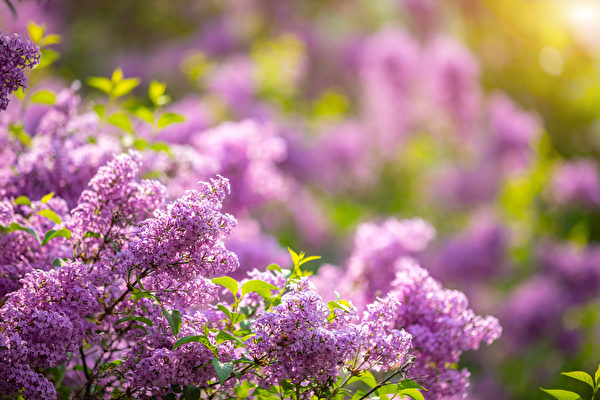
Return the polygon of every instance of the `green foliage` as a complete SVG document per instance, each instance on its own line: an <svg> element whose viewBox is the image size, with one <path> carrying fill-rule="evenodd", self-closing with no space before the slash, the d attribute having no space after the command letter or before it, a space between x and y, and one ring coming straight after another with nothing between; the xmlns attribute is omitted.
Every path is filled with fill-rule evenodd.
<svg viewBox="0 0 600 400"><path fill-rule="evenodd" d="M49 90L41 90L34 93L31 97L31 101L34 103L38 103L47 105L51 105L55 104L56 100L56 96L55 93Z"/></svg>
<svg viewBox="0 0 600 400"><path fill-rule="evenodd" d="M583 371L573 371L560 373L563 375L573 379L584 383L592 389L592 395L590 400L594 400L600 387L600 364L594 376L594 377ZM579 400L583 397L577 393L570 391L559 389L547 389L539 388L543 391L558 400Z"/></svg>
<svg viewBox="0 0 600 400"><path fill-rule="evenodd" d="M71 237L71 232L69 229L63 228L59 230L51 230L47 232L46 233L41 243L41 246L43 246L49 242L51 240L57 237L62 237L68 239L72 238Z"/></svg>
<svg viewBox="0 0 600 400"><path fill-rule="evenodd" d="M59 215L55 212L49 209L43 209L39 211L38 210L38 214L44 217L45 217L56 224L62 224L62 220Z"/></svg>

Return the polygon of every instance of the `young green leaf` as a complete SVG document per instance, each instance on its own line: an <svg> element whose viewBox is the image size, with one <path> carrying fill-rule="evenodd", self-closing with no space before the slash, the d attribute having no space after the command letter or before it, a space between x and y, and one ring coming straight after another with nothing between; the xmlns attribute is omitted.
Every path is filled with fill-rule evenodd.
<svg viewBox="0 0 600 400"><path fill-rule="evenodd" d="M591 387L594 388L594 381L590 375L582 371L573 371L571 372L562 372L561 374L569 377L583 382L587 384Z"/></svg>
<svg viewBox="0 0 600 400"><path fill-rule="evenodd" d="M24 195L17 197L14 201L15 204L18 205L26 205L31 206L31 202L29 198L26 196L22 196Z"/></svg>
<svg viewBox="0 0 600 400"><path fill-rule="evenodd" d="M262 296L267 298L271 296L271 290L282 290L271 284L261 280L250 280L243 284L241 289L242 297L248 293L252 292L256 292Z"/></svg>
<svg viewBox="0 0 600 400"><path fill-rule="evenodd" d="M173 309L175 310L166 310L161 304L161 307L163 314L167 320L172 331L175 336L179 333L181 327L182 321L182 316L179 310Z"/></svg>
<svg viewBox="0 0 600 400"><path fill-rule="evenodd" d="M137 316L130 316L119 319L116 323L115 321L115 325L119 324L124 322L133 321L141 322L149 326L153 326L153 322L149 319L145 317Z"/></svg>
<svg viewBox="0 0 600 400"><path fill-rule="evenodd" d="M371 372L367 371L358 376L354 376L348 380L348 384L359 381L362 382L371 388L373 388L377 386L377 382L375 378Z"/></svg>
<svg viewBox="0 0 600 400"><path fill-rule="evenodd" d="M120 81L115 84L111 93L112 97L118 98L125 95L129 93L138 86L140 82L139 78L127 78L129 79L124 79Z"/></svg>
<svg viewBox="0 0 600 400"><path fill-rule="evenodd" d="M136 108L133 112L136 116L150 124L154 124L154 115L151 110L146 107L142 106L140 106Z"/></svg>
<svg viewBox="0 0 600 400"><path fill-rule="evenodd" d="M121 68L118 68L114 70L111 77L111 81L114 83L116 83L120 82L123 78L123 72Z"/></svg>
<svg viewBox="0 0 600 400"><path fill-rule="evenodd" d="M97 104L93 106L93 110L95 111L99 118L103 118L105 113L106 109L105 105L101 104Z"/></svg>
<svg viewBox="0 0 600 400"><path fill-rule="evenodd" d="M87 85L97 89L107 94L109 94L112 90L113 85L110 79L109 79L105 77L91 77L87 79Z"/></svg>
<svg viewBox="0 0 600 400"><path fill-rule="evenodd" d="M540 389L548 394L558 400L581 400L581 398L579 394L569 391L557 389L546 389L540 388Z"/></svg>
<svg viewBox="0 0 600 400"><path fill-rule="evenodd" d="M45 28L43 25L39 25L32 21L28 23L27 27L30 39L35 43L38 44L40 43L42 39L44 34Z"/></svg>
<svg viewBox="0 0 600 400"><path fill-rule="evenodd" d="M49 202L53 197L54 196L54 192L51 192L45 195L41 198L41 202L45 204Z"/></svg>
<svg viewBox="0 0 600 400"><path fill-rule="evenodd" d="M56 224L60 224L62 223L62 219L53 211L49 209L43 209L39 211L38 210L38 214L50 220Z"/></svg>
<svg viewBox="0 0 600 400"><path fill-rule="evenodd" d="M217 335L215 339L216 340L216 344L218 345L226 341L231 341L240 342L240 339L224 331L220 331Z"/></svg>
<svg viewBox="0 0 600 400"><path fill-rule="evenodd" d="M159 129L161 129L167 126L175 123L179 123L185 121L184 117L178 114L170 112L168 112L161 115L158 120L158 124L157 125Z"/></svg>
<svg viewBox="0 0 600 400"><path fill-rule="evenodd" d="M597 370L595 374L595 388L596 388L600 387L600 365L599 365Z"/></svg>
<svg viewBox="0 0 600 400"><path fill-rule="evenodd" d="M190 335L192 336L187 336L183 337L176 341L172 348L172 350L174 350L179 347L185 344L190 343L196 342L201 343L211 350L211 352L214 348L206 336L202 335Z"/></svg>
<svg viewBox="0 0 600 400"><path fill-rule="evenodd" d="M272 271L277 271L281 273L282 271L281 267L279 265L275 264L272 264L267 267L267 270Z"/></svg>
<svg viewBox="0 0 600 400"><path fill-rule="evenodd" d="M48 90L41 90L39 91L38 91L32 95L31 100L33 103L37 103L42 104L51 105L55 104L56 100L56 96L52 91Z"/></svg>
<svg viewBox="0 0 600 400"><path fill-rule="evenodd" d="M212 359L212 363L215 370L220 383L223 385L226 381L234 369L234 366L232 362L221 363L216 357Z"/></svg>
<svg viewBox="0 0 600 400"><path fill-rule="evenodd" d="M89 231L87 231L83 236L83 238L93 237L97 238L101 238L102 236L101 234Z"/></svg>
<svg viewBox="0 0 600 400"><path fill-rule="evenodd" d="M111 124L120 128L129 133L133 133L133 127L129 118L125 113L120 112L116 112L108 117L106 121Z"/></svg>
<svg viewBox="0 0 600 400"><path fill-rule="evenodd" d="M164 83L153 80L150 84L148 90L148 95L153 104L157 106L165 104L161 101L161 97L165 94L166 89L166 85Z"/></svg>
<svg viewBox="0 0 600 400"><path fill-rule="evenodd" d="M40 62L36 67L35 65L34 69L42 69L47 67L54 63L60 57L59 53L51 49L50 49L44 48L46 49L41 49L41 55Z"/></svg>
<svg viewBox="0 0 600 400"><path fill-rule="evenodd" d="M239 289L239 285L237 281L236 280L232 278L227 276L222 276L224 277L220 277L214 278L213 277L212 282L216 284L224 287L228 289L235 296L233 297L237 299L237 294Z"/></svg>
<svg viewBox="0 0 600 400"><path fill-rule="evenodd" d="M45 36L44 36L40 44L43 47L52 45L57 44L61 42L61 36L57 34L50 34Z"/></svg>
<svg viewBox="0 0 600 400"><path fill-rule="evenodd" d="M37 233L30 228L24 227L22 225L15 223L11 223L7 229L7 233L10 233L19 230L27 232L34 236L37 241L41 242Z"/></svg>
<svg viewBox="0 0 600 400"><path fill-rule="evenodd" d="M56 230L51 230L47 232L46 233L41 243L41 247L47 244L48 242L54 238L59 237L63 237L67 239L71 239L71 232L69 229L63 228L64 229Z"/></svg>
<svg viewBox="0 0 600 400"><path fill-rule="evenodd" d="M409 389L405 389L401 390L399 394L404 396L408 396L414 400L425 400L424 396L423 395L418 389L410 388Z"/></svg>

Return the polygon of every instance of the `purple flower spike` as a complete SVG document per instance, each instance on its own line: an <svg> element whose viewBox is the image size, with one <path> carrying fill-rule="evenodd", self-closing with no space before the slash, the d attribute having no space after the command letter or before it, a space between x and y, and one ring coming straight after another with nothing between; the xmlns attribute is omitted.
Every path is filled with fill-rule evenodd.
<svg viewBox="0 0 600 400"><path fill-rule="evenodd" d="M6 110L9 102L8 95L22 87L24 90L27 86L27 79L23 70L25 68L31 68L38 64L41 56L39 48L32 41L21 38L18 34L8 35L4 35L0 30L0 110Z"/></svg>

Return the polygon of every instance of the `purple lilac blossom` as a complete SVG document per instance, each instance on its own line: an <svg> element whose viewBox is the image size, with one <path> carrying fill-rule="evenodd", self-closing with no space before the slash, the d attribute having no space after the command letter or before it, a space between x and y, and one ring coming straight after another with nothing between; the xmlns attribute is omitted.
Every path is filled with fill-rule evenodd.
<svg viewBox="0 0 600 400"><path fill-rule="evenodd" d="M285 143L272 125L248 120L236 123L227 122L193 137L193 145L201 156L214 159L217 168L209 175L221 174L230 180L233 191L226 204L227 209L236 212L259 206L268 201L276 199L283 199L289 191L289 183L284 175L277 169L277 164L285 159L287 152Z"/></svg>
<svg viewBox="0 0 600 400"><path fill-rule="evenodd" d="M363 46L361 63L360 76L364 92L364 100L363 109L367 127L372 130L377 147L385 154L390 155L400 143L402 138L411 130L414 120L413 95L420 65L421 53L419 46L410 35L402 31L387 30L378 33L366 41Z"/></svg>
<svg viewBox="0 0 600 400"><path fill-rule="evenodd" d="M14 91L27 88L27 79L24 72L24 68L32 68L39 63L41 54L39 48L32 42L16 34L9 35L3 34L0 30L0 110L6 110L8 105L9 100L8 96Z"/></svg>
<svg viewBox="0 0 600 400"><path fill-rule="evenodd" d="M506 95L501 93L495 95L491 98L489 106L490 120L490 127L492 135L491 144L490 155L500 163L503 169L508 172L516 170L520 170L528 166L533 153L532 143L541 131L540 121L536 115L520 110L516 104Z"/></svg>
<svg viewBox="0 0 600 400"><path fill-rule="evenodd" d="M282 297L281 303L270 311L259 314L254 323L253 328L255 335L249 348L250 354L257 359L263 359L266 365L261 368L267 383L274 384L286 379L295 384L305 384L309 382L320 384L336 378L345 362L355 356L353 350L355 346L356 332L351 329L338 328L327 320L330 310L306 279L291 284L291 290Z"/></svg>
<svg viewBox="0 0 600 400"><path fill-rule="evenodd" d="M411 258L404 258L397 261L397 274L388 297L395 297L402 304L395 316L395 327L404 329L412 335L413 354L416 358L409 375L428 389L428 398L433 400L450 398L466 399L467 395L469 371L465 370L452 369L451 365L457 363L463 351L478 349L481 343L490 344L501 336L502 329L497 319L491 316L483 317L476 315L469 307L467 297L460 291L445 289Z"/></svg>
<svg viewBox="0 0 600 400"><path fill-rule="evenodd" d="M597 169L596 163L590 159L581 159L568 162L559 167L552 178L551 193L553 199L555 203L561 206L568 206L579 205L588 208L596 208L600 203L600 176Z"/></svg>

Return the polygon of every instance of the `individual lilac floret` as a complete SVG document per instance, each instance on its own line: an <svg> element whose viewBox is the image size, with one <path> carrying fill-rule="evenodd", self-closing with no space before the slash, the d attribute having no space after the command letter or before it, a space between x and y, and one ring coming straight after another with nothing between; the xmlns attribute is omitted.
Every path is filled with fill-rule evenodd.
<svg viewBox="0 0 600 400"><path fill-rule="evenodd" d="M223 240L229 236L237 223L233 215L221 213L222 203L230 189L228 179L219 176L210 183L201 183L200 190L189 190L181 197L167 206L166 210L156 210L153 217L142 222L129 249L124 254L126 269L138 269L143 274L153 271L157 273L164 272L179 280L191 279L200 276L208 277L228 274L237 269L239 264L236 255L226 249Z"/></svg>
<svg viewBox="0 0 600 400"><path fill-rule="evenodd" d="M5 35L0 30L0 110L6 110L9 102L8 96L13 92L21 88L24 90L27 86L27 79L23 70L26 68L31 68L38 64L41 56L39 48L32 42L16 34L10 35Z"/></svg>
<svg viewBox="0 0 600 400"><path fill-rule="evenodd" d="M345 362L355 355L353 350L356 346L357 334L354 329L340 328L328 322L329 308L309 284L306 279L292 284L291 290L282 297L281 303L270 311L259 314L253 325L254 337L249 347L250 354L256 359L260 359L265 365L262 369L267 383L276 384L284 379L296 384L316 383L321 384L336 378Z"/></svg>
<svg viewBox="0 0 600 400"><path fill-rule="evenodd" d="M468 308L468 301L465 295L459 291L445 289L411 258L398 259L398 272L392 285L393 289L388 296L397 298L401 304L395 316L395 327L404 329L412 335L413 353L415 357L415 362L409 375L421 382L428 391L428 398L433 400L449 398L466 399L469 371L451 369L450 366L458 362L462 352L477 349L482 342L490 344L500 337L502 330L497 319L493 317L480 317Z"/></svg>
<svg viewBox="0 0 600 400"><path fill-rule="evenodd" d="M600 203L600 177L595 162L591 160L581 159L568 162L561 166L554 174L551 191L554 201L561 206L582 206L590 208L596 208Z"/></svg>

